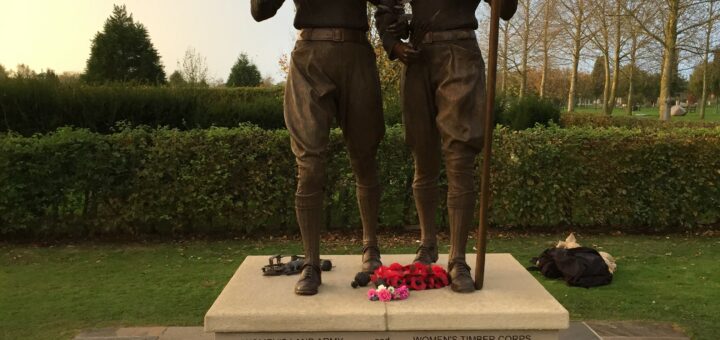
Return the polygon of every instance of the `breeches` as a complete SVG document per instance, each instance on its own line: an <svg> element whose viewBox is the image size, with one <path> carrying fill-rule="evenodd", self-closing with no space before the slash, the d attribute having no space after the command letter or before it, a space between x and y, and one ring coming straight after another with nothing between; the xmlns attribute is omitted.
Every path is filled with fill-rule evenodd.
<svg viewBox="0 0 720 340"><path fill-rule="evenodd" d="M292 55L285 95L285 121L291 137L291 146L298 165L298 185L296 195L300 198L321 198L325 183L327 154L330 132L334 119L342 130L358 187L375 187L379 184L376 162L376 152L385 131L380 86L374 52L369 43L318 41L301 41L297 42Z"/></svg>
<svg viewBox="0 0 720 340"><path fill-rule="evenodd" d="M458 40L421 45L421 60L406 67L403 79L403 116L407 142L413 153L415 164L415 172L413 184L414 189L427 189L436 187L440 173L441 152L445 158L448 181L448 206L455 208L470 208L470 204L475 202L474 167L476 156L483 148L483 138L485 95L485 65L479 48L475 40Z"/></svg>

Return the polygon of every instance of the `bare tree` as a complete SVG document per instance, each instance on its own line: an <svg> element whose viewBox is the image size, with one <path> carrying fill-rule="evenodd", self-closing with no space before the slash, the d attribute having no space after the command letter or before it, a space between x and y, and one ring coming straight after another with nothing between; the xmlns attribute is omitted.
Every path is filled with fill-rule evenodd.
<svg viewBox="0 0 720 340"><path fill-rule="evenodd" d="M502 40L502 47L499 52L500 55L499 58L502 62L501 63L501 93L506 94L507 89L508 85L508 78L509 70L508 65L510 57L509 55L510 35L510 21L506 21L505 24L500 26L501 32L503 37Z"/></svg>
<svg viewBox="0 0 720 340"><path fill-rule="evenodd" d="M542 11L539 10L539 1L535 0L519 0L521 26L518 35L520 41L520 66L518 70L520 78L519 97L524 98L527 92L528 82L529 65L532 51L533 51L537 43L541 39L541 35L536 33L535 28L537 19Z"/></svg>
<svg viewBox="0 0 720 340"><path fill-rule="evenodd" d="M591 40L595 47L600 51L604 75L603 82L602 112L607 115L612 114L609 108L610 94L610 82L611 76L610 61L610 44L611 26L609 13L610 1L598 1L591 9L592 16L589 22L592 26L593 34L591 36Z"/></svg>
<svg viewBox="0 0 720 340"><path fill-rule="evenodd" d="M709 56L711 47L711 38L716 19L714 11L717 0L709 0L707 5L708 13L708 19L706 24L705 35L703 66L702 93L700 103L700 110L699 108L700 119L705 119L705 114L707 101L708 75Z"/></svg>
<svg viewBox="0 0 720 340"><path fill-rule="evenodd" d="M623 4L624 0L615 0L615 6L612 14L614 22L613 61L613 74L611 84L609 97L610 101L607 106L606 114L612 114L615 107L618 87L619 85L621 61L623 57L621 53L626 43L626 35L624 21L622 17L623 11Z"/></svg>
<svg viewBox="0 0 720 340"><path fill-rule="evenodd" d="M572 112L575 110L578 81L578 70L582 52L590 38L589 29L587 24L591 14L591 0L558 0L562 13L559 19L561 26L571 45L572 65L570 83L568 94L567 112Z"/></svg>
<svg viewBox="0 0 720 340"><path fill-rule="evenodd" d="M14 77L17 79L29 79L37 77L35 76L37 75L35 71L31 69L28 65L24 64L18 64L16 70L14 73Z"/></svg>
<svg viewBox="0 0 720 340"><path fill-rule="evenodd" d="M593 37L591 40L600 52L602 57L604 74L602 108L603 113L607 115L611 115L616 105L617 94L620 78L621 61L625 57L622 53L626 43L625 36L628 34L624 31L625 25L622 17L624 0L610 0L596 3L592 10L594 13L591 20L593 27Z"/></svg>
<svg viewBox="0 0 720 340"><path fill-rule="evenodd" d="M10 74L11 73L7 70L5 68L1 63L0 66L0 80L3 80L9 78Z"/></svg>
<svg viewBox="0 0 720 340"><path fill-rule="evenodd" d="M629 18L624 12L625 7L633 11L637 11L644 0L622 0L623 13L617 17L625 22L622 28L627 39L625 55L628 59L628 64L626 76L628 86L626 103L627 101L626 114L631 116L635 105L635 75L644 62L652 61L658 57L657 50L653 44L654 40L646 34L642 28L633 20L625 20ZM653 15L644 14L637 12L638 19L648 24L655 19ZM660 66L650 66L649 69L658 69Z"/></svg>
<svg viewBox="0 0 720 340"><path fill-rule="evenodd" d="M551 67L550 54L551 51L558 33L558 28L554 25L556 18L556 0L544 0L543 9L544 13L543 18L542 43L541 47L542 57L542 64L541 79L539 93L541 98L546 97L546 90L548 83L548 73Z"/></svg>
<svg viewBox="0 0 720 340"><path fill-rule="evenodd" d="M627 97L626 101L627 105L626 111L628 115L632 115L635 100L634 99L634 79L638 64L639 51L648 41L647 36L643 35L642 32L636 24L632 23L629 26L630 45L628 53L629 59L629 65L627 73L627 80L628 84Z"/></svg>
<svg viewBox="0 0 720 340"><path fill-rule="evenodd" d="M184 80L191 86L208 86L208 67L206 58L203 56L192 47L188 47L183 58L182 63L178 62L178 68Z"/></svg>
<svg viewBox="0 0 720 340"><path fill-rule="evenodd" d="M707 17L699 17L692 11L712 0L664 0L662 1L638 1L638 7L624 6L624 10L645 33L656 41L662 48L662 63L659 102L661 120L670 120L670 114L663 105L673 98L673 90L672 86L676 76L683 46L679 42L679 38L692 33L699 27L705 26L712 19L717 18L716 14L712 13ZM653 20L643 20L651 17Z"/></svg>

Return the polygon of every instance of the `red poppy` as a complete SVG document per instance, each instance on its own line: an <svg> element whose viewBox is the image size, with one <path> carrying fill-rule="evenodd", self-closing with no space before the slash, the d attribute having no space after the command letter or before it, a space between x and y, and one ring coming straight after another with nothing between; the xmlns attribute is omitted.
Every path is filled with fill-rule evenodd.
<svg viewBox="0 0 720 340"><path fill-rule="evenodd" d="M389 266L389 269L395 271L402 272L404 268L403 267L403 266L398 263L394 263Z"/></svg>
<svg viewBox="0 0 720 340"><path fill-rule="evenodd" d="M382 266L377 269L370 278L376 284L383 284L387 286L391 286L397 288L404 285L409 287L414 290L434 289L444 287L448 285L449 281L447 273L441 266L428 265L424 265L420 263L414 263L409 265L403 266L397 263L394 263L389 266Z"/></svg>
<svg viewBox="0 0 720 340"><path fill-rule="evenodd" d="M432 269L432 275L435 279L436 283L436 285L439 288L447 286L449 283L447 273L444 268L443 268L439 266L432 266L431 271Z"/></svg>
<svg viewBox="0 0 720 340"><path fill-rule="evenodd" d="M422 278L418 277L415 277L411 278L410 288L417 291L424 290L428 287L427 286L425 282Z"/></svg>

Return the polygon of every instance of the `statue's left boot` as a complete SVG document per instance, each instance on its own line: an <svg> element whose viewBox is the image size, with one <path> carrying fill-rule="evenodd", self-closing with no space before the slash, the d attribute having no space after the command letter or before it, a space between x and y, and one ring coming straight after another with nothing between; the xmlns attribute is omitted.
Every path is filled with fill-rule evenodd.
<svg viewBox="0 0 720 340"><path fill-rule="evenodd" d="M319 266L311 263L307 263L303 266L299 281L295 284L295 293L298 295L316 295L320 286L322 282L321 278L322 272Z"/></svg>
<svg viewBox="0 0 720 340"><path fill-rule="evenodd" d="M380 250L378 246L377 233L377 229L379 217L379 209L381 193L380 186L377 185L372 187L365 187L357 186L356 192L363 229L363 238L362 271L368 273L373 273L378 267L382 266Z"/></svg>
<svg viewBox="0 0 720 340"><path fill-rule="evenodd" d="M470 293L475 291L474 281L470 273L470 268L466 261L466 250L468 235L470 229L473 221L474 211L472 208L464 207L452 207L448 206L450 230L451 246L448 269L450 274L451 288L453 291L461 293Z"/></svg>
<svg viewBox="0 0 720 340"><path fill-rule="evenodd" d="M305 261L299 281L296 283L294 291L299 295L314 295L318 293L319 287L322 283L320 265L320 231L323 219L324 212L323 205L323 192L318 192L312 195L296 196L296 214L297 220L301 233L305 257Z"/></svg>

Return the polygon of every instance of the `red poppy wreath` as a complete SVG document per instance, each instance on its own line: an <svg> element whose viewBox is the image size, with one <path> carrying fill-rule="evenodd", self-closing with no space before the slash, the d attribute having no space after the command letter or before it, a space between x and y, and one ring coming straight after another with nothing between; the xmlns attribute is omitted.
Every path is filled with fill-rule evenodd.
<svg viewBox="0 0 720 340"><path fill-rule="evenodd" d="M397 263L394 263L389 266L382 266L377 269L370 278L377 288L381 285L398 288L402 286L406 286L412 290L421 290L443 288L449 284L448 274L445 269L440 266L434 265L426 265L419 263L415 263L404 266Z"/></svg>

